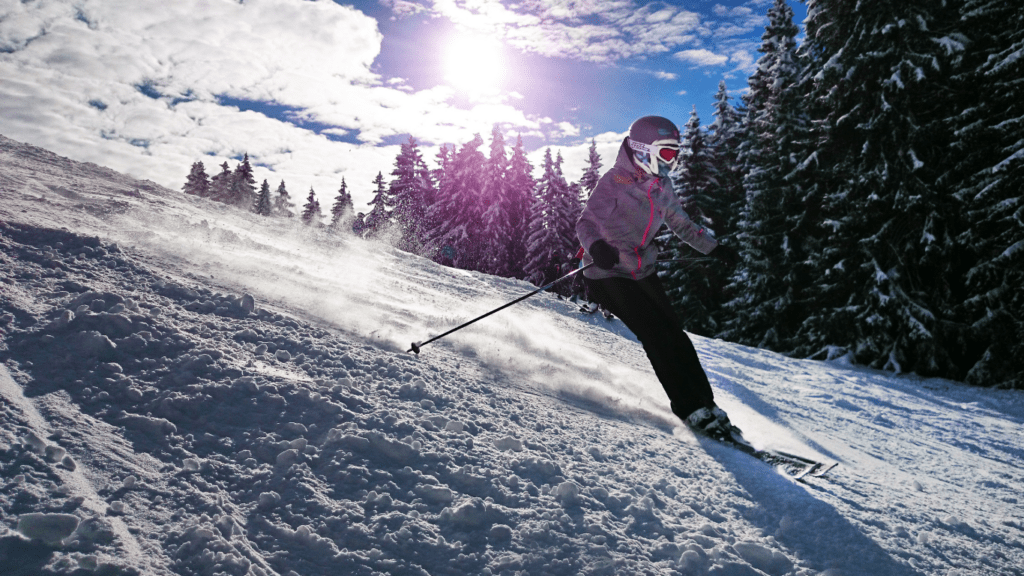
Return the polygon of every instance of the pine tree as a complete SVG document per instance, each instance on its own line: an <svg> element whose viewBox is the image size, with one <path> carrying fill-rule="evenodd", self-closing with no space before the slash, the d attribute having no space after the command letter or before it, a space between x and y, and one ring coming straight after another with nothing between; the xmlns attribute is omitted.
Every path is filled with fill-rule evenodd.
<svg viewBox="0 0 1024 576"><path fill-rule="evenodd" d="M812 274L817 283L803 307L814 311L797 333L797 354L828 356L837 348L848 351L856 361L878 368L932 374L955 375L951 351L962 337L951 314L963 275L954 237L959 208L953 195L939 193L936 183L950 141L936 123L949 116L948 56L944 53L942 34L950 21L951 3L856 3L838 0L811 0L808 11L806 50L815 61L813 97L825 112L818 129L818 147L798 165L813 161L824 167L815 171L816 180L824 185L820 199L826 238Z"/></svg>
<svg viewBox="0 0 1024 576"><path fill-rule="evenodd" d="M581 214L586 200L583 196L582 187L576 182L569 184L564 175L562 167L564 161L560 151L558 152L555 162L556 179L559 184L560 202L561 211L558 218L559 231L565 245L568 249L566 253L566 260L575 255L579 243L575 229L575 225Z"/></svg>
<svg viewBox="0 0 1024 576"><path fill-rule="evenodd" d="M376 186L374 196L369 205L372 207L370 213L366 217L364 221L364 235L368 237L375 237L382 233L389 225L392 221L392 213L391 208L393 204L386 187L382 173L380 171L372 183Z"/></svg>
<svg viewBox="0 0 1024 576"><path fill-rule="evenodd" d="M712 336L718 329L718 323L714 316L722 305L722 288L726 283L727 271L718 261L708 263L676 262L668 263L658 276L664 280L666 291L686 330L706 336ZM715 193L718 186L717 174L711 153L707 146L705 134L701 127L699 117L694 106L691 116L684 129L681 162L672 180L675 190L685 210L694 222L705 227L712 235L717 235L717 223L723 209ZM677 242L670 242L669 259L675 260L695 257L693 249Z"/></svg>
<svg viewBox="0 0 1024 576"><path fill-rule="evenodd" d="M219 202L228 202L230 198L232 184L234 177L227 162L224 162L221 166L221 173L214 175L211 179L209 197L213 200Z"/></svg>
<svg viewBox="0 0 1024 576"><path fill-rule="evenodd" d="M270 187L266 179L264 180L253 206L253 211L257 214L263 216L270 216L272 209L270 195Z"/></svg>
<svg viewBox="0 0 1024 576"><path fill-rule="evenodd" d="M291 198L286 188L285 182L282 180L277 189L277 194L273 200L272 215L280 217L294 217L294 214L291 209Z"/></svg>
<svg viewBox="0 0 1024 576"><path fill-rule="evenodd" d="M301 220L305 225L318 226L322 222L323 216L320 204L315 195L313 188L311 186L306 202L303 207L303 211L301 216Z"/></svg>
<svg viewBox="0 0 1024 576"><path fill-rule="evenodd" d="M239 207L244 207L248 208L252 206L256 195L255 180L247 153L236 168L229 186L226 203Z"/></svg>
<svg viewBox="0 0 1024 576"><path fill-rule="evenodd" d="M804 286L810 279L801 275L802 263L806 258L812 233L799 228L814 226L804 218L804 190L791 179L797 167L797 158L806 151L810 125L801 96L795 89L802 69L796 41L799 30L793 22L793 13L785 0L776 0L768 12L769 23L763 36L757 68L750 81L750 90L745 99L747 106L746 140L741 146L740 160L744 163L746 199L738 236L743 261L742 270L736 281L743 286L740 297L729 306L733 315L723 336L745 343L785 351L792 347L792 339L801 326L806 309L802 304Z"/></svg>
<svg viewBox="0 0 1024 576"><path fill-rule="evenodd" d="M959 307L961 320L970 327L959 360L967 382L976 385L1024 388L1024 297L1024 203L1020 185L1024 180L1024 103L1021 97L1024 73L1024 12L1014 3L991 0L966 0L960 10L963 34L950 34L940 40L950 56L959 63L961 72L954 77L955 86L963 99L950 123L956 130L950 171L943 182L965 206L967 225L957 238L958 245L970 248L966 290Z"/></svg>
<svg viewBox="0 0 1024 576"><path fill-rule="evenodd" d="M729 102L730 98L724 81L720 81L719 86L714 98L715 102L713 115L715 119L708 129L707 144L717 183L714 190L711 194L721 206L717 211L715 226L716 238L721 242L732 243L737 232L741 211L745 203L745 192L743 188L744 171L739 161L739 152L741 143L744 137L744 128L740 114Z"/></svg>
<svg viewBox="0 0 1024 576"><path fill-rule="evenodd" d="M352 232L357 236L362 237L366 231L365 219L366 215L361 212L354 217L352 224Z"/></svg>
<svg viewBox="0 0 1024 576"><path fill-rule="evenodd" d="M507 259L510 265L508 274L512 277L522 279L527 277L525 270L527 262L527 245L534 191L536 184L532 176L533 168L526 156L521 136L518 136L509 163L506 179L507 184L506 195L508 206L508 216L509 230Z"/></svg>
<svg viewBox="0 0 1024 576"><path fill-rule="evenodd" d="M183 192L187 194L194 195L204 198L210 196L210 181L205 171L205 167L201 161L196 161L192 166L186 182L183 187Z"/></svg>
<svg viewBox="0 0 1024 576"><path fill-rule="evenodd" d="M591 144L589 148L588 161L587 167L580 181L580 184L588 199L596 187L601 175L600 170L602 164L596 149L596 140L592 138Z"/></svg>
<svg viewBox="0 0 1024 576"><path fill-rule="evenodd" d="M530 230L527 246L527 262L525 269L529 279L536 285L543 285L555 279L563 273L576 248L575 225L579 213L573 214L570 188L561 173L561 159L560 154L557 162L551 158L551 150L547 148L544 159L544 173L538 185L531 213ZM567 290L567 287L557 287L556 290Z"/></svg>
<svg viewBox="0 0 1024 576"><path fill-rule="evenodd" d="M511 275L514 264L510 257L511 214L508 190L508 161L505 154L504 137L496 124L492 129L490 155L484 167L483 192L482 196L483 208L482 220L485 248L482 255L481 268L485 273L506 277Z"/></svg>
<svg viewBox="0 0 1024 576"><path fill-rule="evenodd" d="M482 187L482 169L486 161L479 148L484 142L478 133L472 140L461 148L450 160L440 181L437 200L431 207L429 215L433 227L428 233L431 252L436 260L463 269L480 270L483 251L482 217L483 209L480 191Z"/></svg>
<svg viewBox="0 0 1024 576"><path fill-rule="evenodd" d="M389 196L393 206L392 219L400 226L401 232L399 247L410 252L420 254L425 253L426 233L426 212L433 195L433 185L430 171L423 159L415 139L410 135L408 142L402 145L400 152L395 161L395 168L391 173L394 177L389 186Z"/></svg>
<svg viewBox="0 0 1024 576"><path fill-rule="evenodd" d="M354 212L354 207L351 195L348 191L344 177L343 176L337 196L331 210L331 214L332 218L330 224L331 230L341 230L352 217Z"/></svg>

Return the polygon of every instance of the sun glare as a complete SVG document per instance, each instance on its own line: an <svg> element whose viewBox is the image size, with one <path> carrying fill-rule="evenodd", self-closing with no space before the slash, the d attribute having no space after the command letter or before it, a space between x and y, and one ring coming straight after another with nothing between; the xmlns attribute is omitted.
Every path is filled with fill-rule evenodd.
<svg viewBox="0 0 1024 576"><path fill-rule="evenodd" d="M475 96L491 94L497 92L507 73L501 43L494 39L477 35L459 34L448 39L445 61L445 79L453 88Z"/></svg>

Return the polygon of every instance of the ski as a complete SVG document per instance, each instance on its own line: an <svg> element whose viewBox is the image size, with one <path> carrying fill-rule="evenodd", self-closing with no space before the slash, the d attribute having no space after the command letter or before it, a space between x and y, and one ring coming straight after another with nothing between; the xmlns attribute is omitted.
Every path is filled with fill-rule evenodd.
<svg viewBox="0 0 1024 576"><path fill-rule="evenodd" d="M837 466L837 463L828 464L815 460L779 451L769 450L754 450L750 451L740 448L743 451L768 464L781 469L795 480L801 481L809 477L822 477Z"/></svg>
<svg viewBox="0 0 1024 576"><path fill-rule="evenodd" d="M743 438L734 432L731 440L714 439L717 441L747 454L769 465L780 469L796 481L803 481L809 477L823 477L836 467L838 463L827 464L820 461L781 451L762 449L756 449Z"/></svg>

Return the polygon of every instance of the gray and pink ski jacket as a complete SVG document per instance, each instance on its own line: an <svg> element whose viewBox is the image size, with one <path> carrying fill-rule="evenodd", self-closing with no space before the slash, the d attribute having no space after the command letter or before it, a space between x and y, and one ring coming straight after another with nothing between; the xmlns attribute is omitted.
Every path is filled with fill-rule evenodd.
<svg viewBox="0 0 1024 576"><path fill-rule="evenodd" d="M703 254L708 254L718 245L717 241L688 217L668 180L654 177L638 169L632 161L626 140L619 151L615 164L599 181L576 225L577 235L583 247L587 249L598 239L603 239L619 251L619 264L607 271L593 266L583 272L586 277L592 279L622 277L638 280L654 273L658 248L652 245L654 236L664 222L680 239ZM592 262L591 255L587 252L583 258L584 265Z"/></svg>

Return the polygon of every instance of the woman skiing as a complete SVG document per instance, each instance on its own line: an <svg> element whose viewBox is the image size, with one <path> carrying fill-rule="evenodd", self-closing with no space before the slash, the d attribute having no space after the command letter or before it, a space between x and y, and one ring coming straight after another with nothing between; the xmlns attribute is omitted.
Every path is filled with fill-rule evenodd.
<svg viewBox="0 0 1024 576"><path fill-rule="evenodd" d="M658 249L652 243L654 235L665 222L680 239L702 253L721 259L732 267L739 258L735 250L721 245L699 225L690 220L673 190L669 177L676 165L680 149L679 130L668 118L646 116L635 121L621 146L614 166L601 177L576 225L578 238L586 249L583 259L585 264L596 263L584 272L589 298L620 318L641 342L656 374L670 399L673 412L698 433L720 440L742 441L738 430L730 422L725 412L716 406L712 389L691 341L685 333L655 272Z"/></svg>

